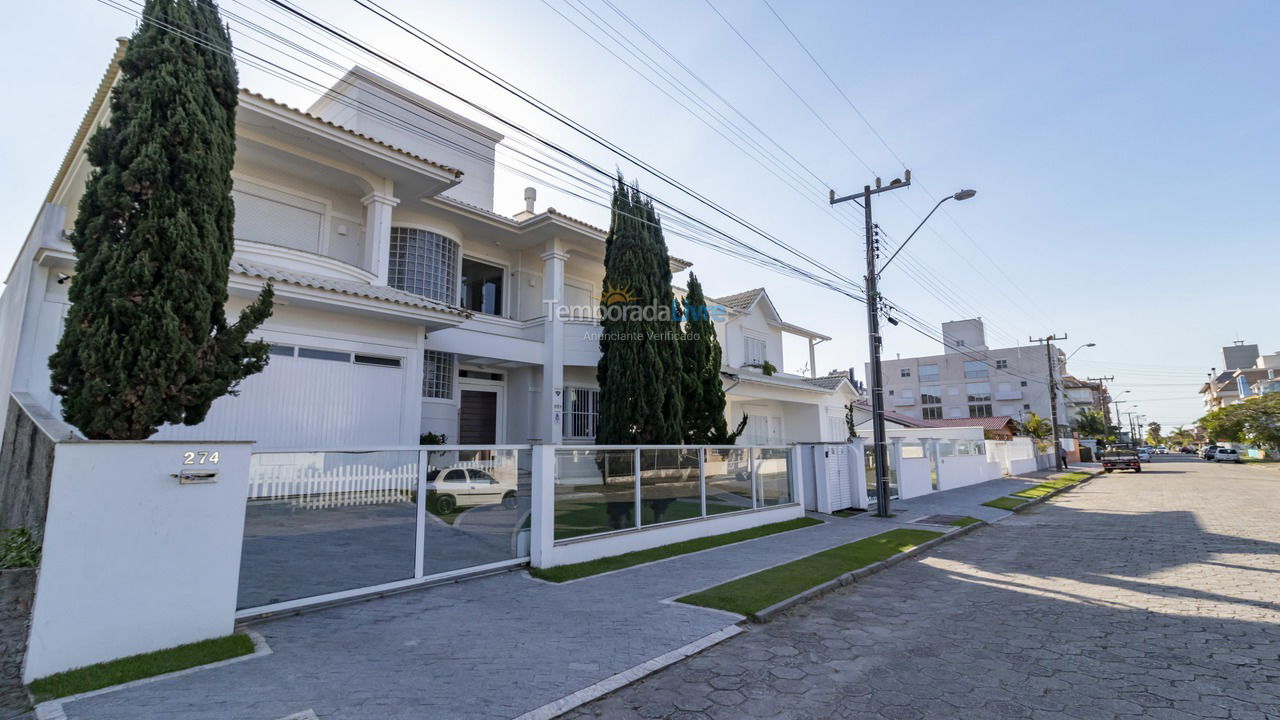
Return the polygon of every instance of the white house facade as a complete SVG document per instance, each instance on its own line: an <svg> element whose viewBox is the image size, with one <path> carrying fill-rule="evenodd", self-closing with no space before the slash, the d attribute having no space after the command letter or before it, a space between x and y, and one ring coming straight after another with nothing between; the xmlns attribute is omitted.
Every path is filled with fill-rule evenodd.
<svg viewBox="0 0 1280 720"><path fill-rule="evenodd" d="M458 444L592 443L596 427L598 326L591 313L565 313L562 307L592 308L602 291L605 230L546 208L539 210L531 187L511 217L495 211L494 156L502 135L356 67L304 112L250 91L241 91L237 125L235 254L231 266L228 313L232 318L269 280L276 288L276 309L256 335L272 344L269 367L241 383L238 395L217 399L206 421L196 427L167 426L154 439L252 440L265 449L418 444L421 434L434 433ZM123 42L105 76L11 271L0 301L0 397L22 391L58 416L58 398L51 394L47 361L62 331L75 256L67 239L90 168L82 150L93 129L108 121L110 89L116 80ZM724 351L730 427L747 413L749 438L762 443L844 439L844 405L855 396L849 383L762 372L763 359L782 367L781 333L792 332L819 343L825 336L784 323L762 289L723 299L728 319L716 326ZM673 258L673 272L690 266Z"/></svg>

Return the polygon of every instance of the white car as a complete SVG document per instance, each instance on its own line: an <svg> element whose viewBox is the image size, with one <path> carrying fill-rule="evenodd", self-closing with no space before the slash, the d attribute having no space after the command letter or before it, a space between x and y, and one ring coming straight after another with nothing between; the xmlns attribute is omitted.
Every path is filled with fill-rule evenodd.
<svg viewBox="0 0 1280 720"><path fill-rule="evenodd" d="M503 482L484 470L475 468L449 467L430 471L425 486L428 492L428 508L438 515L446 515L461 507L470 507L501 504L508 509L515 509L517 500L515 477Z"/></svg>
<svg viewBox="0 0 1280 720"><path fill-rule="evenodd" d="M1169 450L1167 446L1159 446L1155 448L1155 454L1160 455L1164 455L1169 453Z"/></svg>
<svg viewBox="0 0 1280 720"><path fill-rule="evenodd" d="M1213 455L1213 462L1225 462L1244 463L1237 449L1231 448L1218 448Z"/></svg>
<svg viewBox="0 0 1280 720"><path fill-rule="evenodd" d="M1140 462L1151 462L1151 454L1148 450L1144 449L1139 449L1137 452Z"/></svg>

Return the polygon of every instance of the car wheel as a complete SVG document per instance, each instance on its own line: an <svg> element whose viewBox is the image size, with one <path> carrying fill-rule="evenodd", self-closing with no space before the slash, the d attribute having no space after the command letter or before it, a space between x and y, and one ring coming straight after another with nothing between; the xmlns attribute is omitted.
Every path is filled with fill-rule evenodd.
<svg viewBox="0 0 1280 720"><path fill-rule="evenodd" d="M1113 469L1108 468L1103 471L1108 474L1113 472Z"/></svg>
<svg viewBox="0 0 1280 720"><path fill-rule="evenodd" d="M502 504L504 508L511 510L517 509L517 500L515 492L507 492L502 499Z"/></svg>
<svg viewBox="0 0 1280 720"><path fill-rule="evenodd" d="M1136 469L1135 467L1135 472L1140 473L1142 472L1142 468L1141 467L1137 467Z"/></svg>
<svg viewBox="0 0 1280 720"><path fill-rule="evenodd" d="M442 515L451 513L457 508L457 502L453 495L436 495L434 499L434 511L438 514Z"/></svg>

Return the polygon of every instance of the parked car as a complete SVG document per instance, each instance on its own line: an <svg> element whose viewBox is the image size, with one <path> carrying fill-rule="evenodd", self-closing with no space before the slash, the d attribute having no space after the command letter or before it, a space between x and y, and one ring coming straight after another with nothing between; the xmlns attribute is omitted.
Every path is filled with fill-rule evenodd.
<svg viewBox="0 0 1280 720"><path fill-rule="evenodd" d="M1238 451L1234 448L1221 447L1216 450L1212 458L1214 462L1232 462L1240 464L1244 463Z"/></svg>
<svg viewBox="0 0 1280 720"><path fill-rule="evenodd" d="M1211 460L1213 459L1213 453L1221 446L1213 445L1208 445L1201 449L1199 455L1202 459Z"/></svg>
<svg viewBox="0 0 1280 720"><path fill-rule="evenodd" d="M1161 446L1155 447L1155 454L1160 455L1168 454L1169 450L1167 446Z"/></svg>
<svg viewBox="0 0 1280 720"><path fill-rule="evenodd" d="M1195 454L1195 449L1189 446L1183 446L1180 450L1181 453L1186 454Z"/></svg>
<svg viewBox="0 0 1280 720"><path fill-rule="evenodd" d="M1118 469L1125 469L1137 472L1142 472L1139 452L1128 448L1112 448L1103 452L1101 456L1104 472L1110 473Z"/></svg>
<svg viewBox="0 0 1280 720"><path fill-rule="evenodd" d="M433 470L428 474L426 486L428 493L428 506L435 514L446 515L461 507L501 504L510 509L516 508L516 483L514 478L504 482L485 471L475 468L452 467Z"/></svg>
<svg viewBox="0 0 1280 720"><path fill-rule="evenodd" d="M1137 453L1139 460L1143 462L1151 462L1151 454L1149 450L1143 449L1139 449Z"/></svg>

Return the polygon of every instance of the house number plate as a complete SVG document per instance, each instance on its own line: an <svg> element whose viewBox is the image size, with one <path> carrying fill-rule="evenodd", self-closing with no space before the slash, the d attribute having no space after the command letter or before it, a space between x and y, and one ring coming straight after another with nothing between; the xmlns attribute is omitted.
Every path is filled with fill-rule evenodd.
<svg viewBox="0 0 1280 720"><path fill-rule="evenodd" d="M171 476L178 479L181 484L204 484L216 482L218 473L215 467L220 460L218 451L188 451L183 454L182 464L184 468Z"/></svg>

